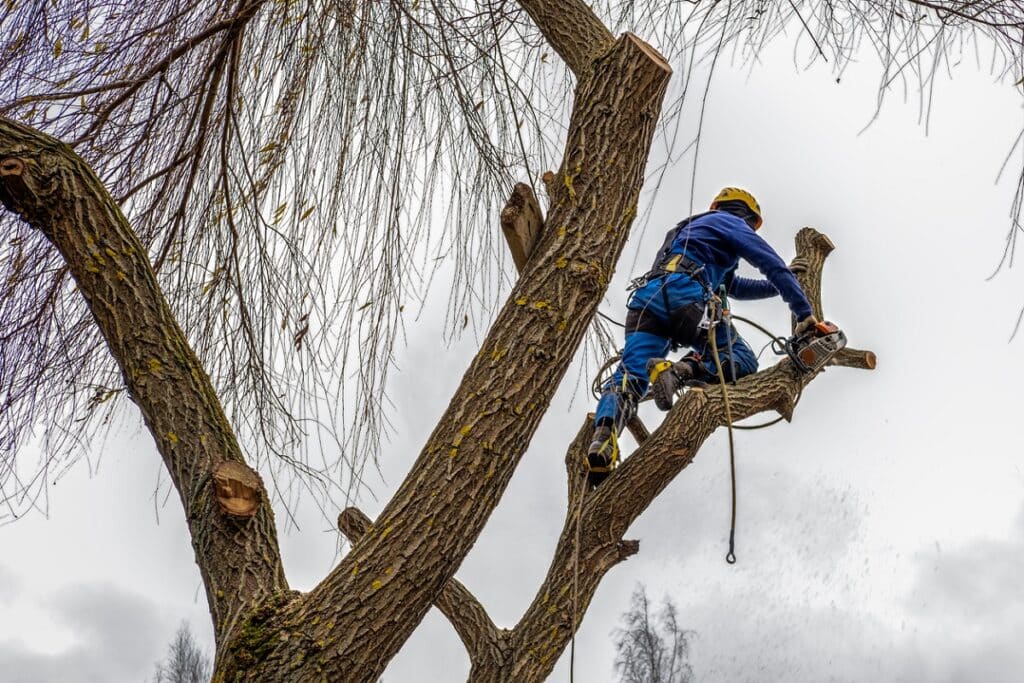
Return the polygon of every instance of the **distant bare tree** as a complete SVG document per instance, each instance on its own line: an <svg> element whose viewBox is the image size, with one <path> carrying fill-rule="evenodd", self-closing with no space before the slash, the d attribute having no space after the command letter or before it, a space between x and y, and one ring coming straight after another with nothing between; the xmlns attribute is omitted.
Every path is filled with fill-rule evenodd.
<svg viewBox="0 0 1024 683"><path fill-rule="evenodd" d="M679 625L676 607L668 597L664 598L661 609L657 614L652 614L651 605L644 586L640 583L633 592L630 609L622 616L623 627L616 631L618 653L615 662L615 669L621 676L621 683L689 683L694 680L692 668L687 661L689 654L689 641L695 632L686 630Z"/></svg>
<svg viewBox="0 0 1024 683"><path fill-rule="evenodd" d="M212 675L212 665L209 657L196 641L187 622L182 622L168 648L166 659L156 665L154 683L208 683Z"/></svg>

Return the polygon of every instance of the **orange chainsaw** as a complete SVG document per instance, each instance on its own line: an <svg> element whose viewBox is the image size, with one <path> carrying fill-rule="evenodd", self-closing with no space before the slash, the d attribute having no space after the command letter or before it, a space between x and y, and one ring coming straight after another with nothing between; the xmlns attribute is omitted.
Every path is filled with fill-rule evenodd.
<svg viewBox="0 0 1024 683"><path fill-rule="evenodd" d="M818 371L834 357L841 349L845 348L847 341L846 335L833 322L823 321L818 323L812 328L798 335L791 336L782 346L786 354L801 371L808 373L814 373Z"/></svg>

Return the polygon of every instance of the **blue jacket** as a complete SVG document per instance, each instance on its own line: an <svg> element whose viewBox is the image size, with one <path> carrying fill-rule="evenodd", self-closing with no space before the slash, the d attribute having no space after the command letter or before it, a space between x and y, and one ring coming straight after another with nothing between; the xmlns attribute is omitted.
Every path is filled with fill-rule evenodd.
<svg viewBox="0 0 1024 683"><path fill-rule="evenodd" d="M795 277L781 258L745 221L724 211L712 211L689 218L670 230L655 262L656 266L665 261L670 254L682 254L689 259L705 266L701 275L714 292L724 283L730 296L736 299L758 299L781 295L798 321L812 314L811 306ZM670 310L664 311L666 317L671 310L690 302L707 300L707 293L702 284L684 273L673 273L651 280L647 285L635 291L628 304L629 308L637 309L649 307L660 314L667 301ZM735 276L740 257L757 268L768 280L760 280Z"/></svg>

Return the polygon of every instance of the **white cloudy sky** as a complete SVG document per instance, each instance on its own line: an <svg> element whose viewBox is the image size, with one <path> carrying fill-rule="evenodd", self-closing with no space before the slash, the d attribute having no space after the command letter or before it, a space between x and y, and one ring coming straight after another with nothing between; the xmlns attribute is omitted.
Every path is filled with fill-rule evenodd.
<svg viewBox="0 0 1024 683"><path fill-rule="evenodd" d="M838 247L825 269L826 314L847 329L852 345L877 351L877 371L830 370L807 391L792 424L738 435L739 502L738 565L725 565L729 502L725 434L710 439L695 461L631 529L642 551L607 576L577 638L577 681L613 680L614 629L636 583L644 581L652 597L671 596L693 637L691 663L700 681L1016 681L1024 675L1024 656L1015 641L1024 630L1024 586L1018 577L1024 550L1024 476L1018 386L1024 375L1024 339L1008 340L1024 295L1024 273L1020 268L987 281L1002 251L1017 170L996 184L996 173L1024 121L1019 91L965 64L938 82L928 134L919 122L918 104L894 93L877 122L861 132L874 114L877 70L870 58L852 66L838 85L827 68L796 71L787 46L771 50L753 73L722 67L713 85L696 179L695 211L723 184L742 184L757 193L767 217L763 234L788 260L796 228L811 224L829 235ZM148 435L139 426L124 431L51 489L48 518L36 514L0 530L0 681L144 681L182 618L208 643L213 638L179 505L152 499L160 464ZM496 513L459 573L501 626L515 623L542 578L564 514L564 450L592 400L567 380ZM413 460L475 349L470 337L438 352L442 329L429 313L444 293L437 291L426 312L414 323L391 385L396 430L385 455L383 479L361 506L374 515ZM469 664L452 629L433 612L384 675L391 682L464 680ZM648 231L635 230L602 310L621 317L627 279L643 268L665 229L690 212L690 168L683 160L654 205ZM335 562L336 532L310 509L300 528L281 539L290 581L300 590L313 586ZM780 331L789 318L777 301L735 307ZM568 680L566 656L552 678ZM652 427L660 415L644 413Z"/></svg>

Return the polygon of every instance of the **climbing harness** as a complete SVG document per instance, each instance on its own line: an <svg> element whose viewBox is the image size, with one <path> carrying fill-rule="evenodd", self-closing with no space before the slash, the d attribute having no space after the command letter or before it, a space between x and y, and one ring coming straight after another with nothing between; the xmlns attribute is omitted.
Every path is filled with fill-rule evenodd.
<svg viewBox="0 0 1024 683"><path fill-rule="evenodd" d="M705 266L694 261L679 253L665 253L664 255L660 255L653 268L642 275L631 280L626 292L631 292L644 287L651 282L669 275L678 273L687 275L710 293L711 289L706 277ZM671 243L666 239L670 249ZM666 301L666 311L669 305Z"/></svg>
<svg viewBox="0 0 1024 683"><path fill-rule="evenodd" d="M695 262L682 254L672 252L672 247L679 232L683 230L694 220L709 215L710 211L686 218L668 231L661 247L658 252L651 268L644 274L632 280L627 288L628 293L641 288L653 281L673 273L684 273L688 275L710 292L710 288L705 277L705 266Z"/></svg>

